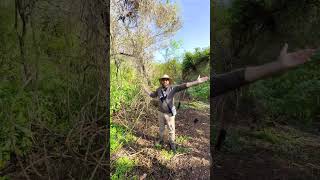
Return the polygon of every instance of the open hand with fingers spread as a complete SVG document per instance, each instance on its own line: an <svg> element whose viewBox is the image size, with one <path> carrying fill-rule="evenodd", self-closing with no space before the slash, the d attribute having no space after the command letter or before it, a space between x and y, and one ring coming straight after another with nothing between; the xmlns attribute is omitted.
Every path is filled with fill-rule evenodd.
<svg viewBox="0 0 320 180"><path fill-rule="evenodd" d="M268 77L278 73L285 72L290 69L293 68L297 67L309 61L310 60L319 58L317 54L319 53L318 50L314 49L304 49L289 53L287 52L288 48L288 44L286 43L280 52L280 54L277 60L272 62L257 66L246 67L245 70L244 74L245 78L244 78L246 82L254 82L254 81Z"/></svg>
<svg viewBox="0 0 320 180"><path fill-rule="evenodd" d="M280 53L280 55L278 59L283 67L286 68L290 68L298 66L298 65L306 63L312 57L316 51L316 49L305 49L297 51L290 53L287 52L288 48L288 44L286 43L282 49Z"/></svg>
<svg viewBox="0 0 320 180"><path fill-rule="evenodd" d="M197 79L197 80L191 82L187 82L186 85L186 87L190 87L196 85L206 82L208 79L209 81L209 77L208 76L202 77L200 77L200 74Z"/></svg>
<svg viewBox="0 0 320 180"><path fill-rule="evenodd" d="M197 79L198 82L201 83L202 83L208 80L210 78L207 76L200 78L200 74Z"/></svg>

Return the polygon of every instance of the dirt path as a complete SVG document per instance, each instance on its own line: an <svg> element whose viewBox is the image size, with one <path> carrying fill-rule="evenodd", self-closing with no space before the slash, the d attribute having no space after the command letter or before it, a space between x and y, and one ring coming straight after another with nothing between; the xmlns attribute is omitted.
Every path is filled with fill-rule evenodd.
<svg viewBox="0 0 320 180"><path fill-rule="evenodd" d="M178 111L176 118L176 141L178 145L177 154L174 155L169 149L167 136L165 136L165 147L161 148L155 145L158 135L158 122L156 117L150 118L143 122L139 122L134 133L138 138L135 144L125 148L132 152L130 156L134 156L138 163L133 173L134 174L140 177L145 174L147 179L209 179L210 169L210 143L210 134L209 107L208 104L206 108L197 109L186 106L182 109ZM167 129L165 134L167 135Z"/></svg>

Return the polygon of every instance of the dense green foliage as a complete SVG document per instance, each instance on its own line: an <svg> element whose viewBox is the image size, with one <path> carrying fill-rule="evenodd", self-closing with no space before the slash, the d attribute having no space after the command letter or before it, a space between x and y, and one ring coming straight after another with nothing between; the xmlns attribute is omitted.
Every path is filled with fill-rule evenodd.
<svg viewBox="0 0 320 180"><path fill-rule="evenodd" d="M188 91L194 99L200 100L206 102L209 100L210 87L210 83L209 81L207 82L206 83L195 86L189 89L188 90Z"/></svg>
<svg viewBox="0 0 320 180"><path fill-rule="evenodd" d="M184 55L182 63L182 75L183 77L187 77L188 76L187 74L193 71L193 73L195 73L200 72L205 74L209 74L210 70L209 72L210 51L210 48L201 49L196 47L194 52L186 52Z"/></svg>
<svg viewBox="0 0 320 180"><path fill-rule="evenodd" d="M112 62L111 67L110 98L110 111L111 115L110 124L111 125L110 130L110 153L112 154L116 152L123 146L121 145L128 143L134 139L134 136L130 133L128 129L122 126L112 123L113 114L122 110L123 109L128 108L133 101L135 97L138 93L141 87L139 86L138 79L135 69L131 67L129 62L125 62L118 70L118 75L116 67Z"/></svg>
<svg viewBox="0 0 320 180"><path fill-rule="evenodd" d="M125 109L131 108L129 107L135 100L138 95L141 88L139 84L139 77L136 71L132 66L130 61L126 59L127 61L122 62L118 69L113 60L111 63L111 70L110 93L110 154L113 155L119 151L123 146L123 145L127 145L136 139L136 138L127 127L117 124L112 121L114 115ZM129 176L126 175L133 169L134 165L134 161L125 157L121 157L114 161L111 179L122 179ZM118 119L118 121L122 121L122 119Z"/></svg>
<svg viewBox="0 0 320 180"><path fill-rule="evenodd" d="M135 70L131 67L129 63L125 63L118 69L118 73L117 75L117 70L115 65L112 61L111 66L111 72L110 93L110 105L110 112L111 114L120 110L121 110L121 107L128 106L132 101L135 96L140 90L139 81L138 76Z"/></svg>
<svg viewBox="0 0 320 180"><path fill-rule="evenodd" d="M197 48L196 48L194 52L186 52L183 59L182 64L182 78L186 81L192 81L196 80L199 75L202 77L205 76L209 76L210 72L210 65L209 67L210 59L210 48L201 49ZM209 97L210 87L210 82L206 82L206 83L195 86L187 90L193 98L204 101L208 101Z"/></svg>
<svg viewBox="0 0 320 180"><path fill-rule="evenodd" d="M163 63L156 63L154 64L154 68L155 74L152 80L152 82L154 86L158 86L159 84L159 77L161 77L165 74L166 74L173 78L173 81L176 83L180 83L182 80L181 74L182 68L181 70L182 66L181 64L177 59L173 59Z"/></svg>

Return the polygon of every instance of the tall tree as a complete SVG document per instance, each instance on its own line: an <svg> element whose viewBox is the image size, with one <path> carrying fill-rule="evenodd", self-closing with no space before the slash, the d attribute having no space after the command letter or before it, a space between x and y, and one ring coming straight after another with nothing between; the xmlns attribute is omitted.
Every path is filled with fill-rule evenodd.
<svg viewBox="0 0 320 180"><path fill-rule="evenodd" d="M181 21L178 12L177 4L158 0L147 0L143 1L127 0L119 0L121 1L111 0L111 56L120 54L132 57L136 65L138 72L146 77L149 77L150 62L153 56L153 52L165 46L168 40L181 26ZM147 83L151 84L150 79Z"/></svg>

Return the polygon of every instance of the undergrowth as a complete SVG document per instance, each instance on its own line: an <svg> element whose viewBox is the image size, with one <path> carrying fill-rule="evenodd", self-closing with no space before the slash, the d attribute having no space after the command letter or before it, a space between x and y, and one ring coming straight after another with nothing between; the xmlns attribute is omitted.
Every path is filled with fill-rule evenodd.
<svg viewBox="0 0 320 180"><path fill-rule="evenodd" d="M112 180L132 179L139 179L135 176L131 176L133 177L128 176L128 172L129 174L133 169L136 164L135 160L131 159L128 157L119 157L115 162L115 170L112 172L114 172L111 177Z"/></svg>
<svg viewBox="0 0 320 180"><path fill-rule="evenodd" d="M191 139L191 137L189 136L183 135L181 136L177 136L176 138L176 142L179 144L183 144L187 142L187 141Z"/></svg>

